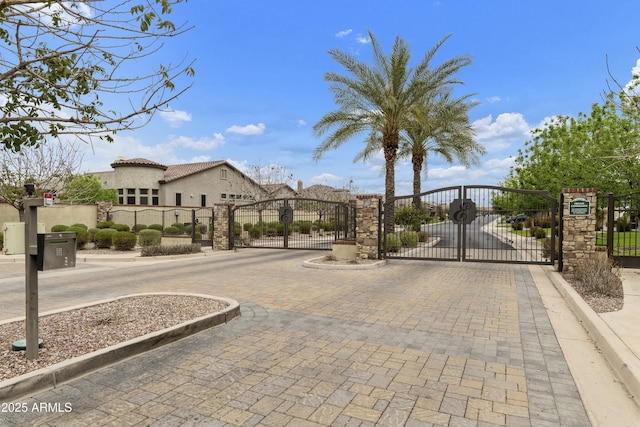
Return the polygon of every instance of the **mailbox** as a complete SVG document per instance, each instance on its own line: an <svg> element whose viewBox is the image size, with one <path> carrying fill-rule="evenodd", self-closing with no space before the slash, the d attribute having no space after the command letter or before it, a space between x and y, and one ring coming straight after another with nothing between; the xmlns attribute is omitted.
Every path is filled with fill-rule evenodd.
<svg viewBox="0 0 640 427"><path fill-rule="evenodd" d="M37 234L37 267L39 271L62 268L75 267L76 261L76 232L53 232L51 233L41 233Z"/></svg>

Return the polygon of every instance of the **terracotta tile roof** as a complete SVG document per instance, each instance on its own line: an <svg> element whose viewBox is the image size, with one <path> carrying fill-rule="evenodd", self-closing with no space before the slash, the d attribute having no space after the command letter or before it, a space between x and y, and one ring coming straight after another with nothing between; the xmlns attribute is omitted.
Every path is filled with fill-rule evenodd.
<svg viewBox="0 0 640 427"><path fill-rule="evenodd" d="M114 168L121 166L145 166L163 169L163 170L167 170L167 166L161 164L147 159L141 158L126 159L122 158L118 158L117 160L113 162L110 166Z"/></svg>
<svg viewBox="0 0 640 427"><path fill-rule="evenodd" d="M180 178L207 170L220 165L226 164L227 162L223 160L217 160L219 161L193 163L174 165L168 166L165 171L164 181L169 182Z"/></svg>

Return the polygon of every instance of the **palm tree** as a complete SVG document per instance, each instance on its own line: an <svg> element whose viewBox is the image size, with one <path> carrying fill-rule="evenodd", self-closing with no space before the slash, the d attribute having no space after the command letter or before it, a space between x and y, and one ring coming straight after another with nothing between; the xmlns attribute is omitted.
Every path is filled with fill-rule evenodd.
<svg viewBox="0 0 640 427"><path fill-rule="evenodd" d="M474 131L469 123L468 110L479 103L475 101L467 101L471 94L453 100L451 88L446 88L442 93L429 99L423 104L417 106L412 111L402 137L398 155L399 158L411 158L413 173L413 190L414 198L413 203L416 208L420 208L421 174L423 168L426 176L429 154L433 153L440 154L448 163L453 163L454 158L467 168L479 163L479 156L486 152L483 146L474 140Z"/></svg>
<svg viewBox="0 0 640 427"><path fill-rule="evenodd" d="M348 140L365 132L380 132L381 146L385 160L385 230L393 230L394 212L392 200L395 194L395 167L401 131L405 126L411 110L439 88L460 82L454 78L455 73L463 67L472 63L468 56L455 57L432 69L431 62L437 51L450 36L445 37L433 47L415 67L408 67L411 57L408 43L396 36L390 56L385 56L375 36L369 31L373 51L374 61L372 65L358 60L355 56L335 48L329 52L333 59L345 68L351 75L343 75L333 72L325 73L324 79L331 83L330 89L333 93L338 109L325 114L314 126L314 133L319 137L334 129L316 149L313 156L317 162L328 149L335 149Z"/></svg>

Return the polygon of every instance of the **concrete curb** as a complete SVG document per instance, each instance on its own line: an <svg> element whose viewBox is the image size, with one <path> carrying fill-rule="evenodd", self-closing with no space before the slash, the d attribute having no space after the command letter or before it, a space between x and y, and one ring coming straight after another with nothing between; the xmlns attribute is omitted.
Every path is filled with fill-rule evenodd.
<svg viewBox="0 0 640 427"><path fill-rule="evenodd" d="M315 269L330 270L365 270L378 268L383 266L387 264L387 260L379 260L374 263L370 264L359 264L355 263L351 264L322 264L312 262L315 260L323 259L325 257L318 257L303 262L303 267Z"/></svg>
<svg viewBox="0 0 640 427"><path fill-rule="evenodd" d="M229 322L234 318L240 316L240 308L238 302L231 299L200 294L180 293L144 293L129 295L53 311L41 314L41 316L99 304L130 297L149 295L180 295L210 298L227 302L229 306L225 310L187 321L169 328L147 334L131 340L49 366L14 378L0 382L0 402L8 401L49 389L56 388L60 384L142 353L162 346L207 329ZM7 323L24 318L20 318L1 322Z"/></svg>
<svg viewBox="0 0 640 427"><path fill-rule="evenodd" d="M594 343L601 351L611 368L616 374L635 402L640 406L640 361L599 315L592 310L589 306L567 282L562 278L561 274L549 268L544 270L546 274L558 291L563 297L576 316L581 322Z"/></svg>

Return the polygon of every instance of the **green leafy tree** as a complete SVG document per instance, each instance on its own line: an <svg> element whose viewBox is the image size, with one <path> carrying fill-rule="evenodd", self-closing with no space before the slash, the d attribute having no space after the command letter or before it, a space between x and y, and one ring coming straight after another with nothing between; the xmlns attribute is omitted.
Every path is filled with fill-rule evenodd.
<svg viewBox="0 0 640 427"><path fill-rule="evenodd" d="M314 126L315 136L322 137L331 131L316 149L313 156L316 161L328 150L337 148L345 142L364 133L369 135L368 139L379 136L385 161L385 226L388 231L392 229L394 217L394 206L390 202L395 194L395 168L400 140L400 133L405 127L411 111L417 105L422 103L441 88L459 82L455 77L456 72L471 62L469 56L459 56L448 60L436 67L432 67L432 61L438 50L449 37L445 37L432 48L416 66L410 66L411 55L409 45L399 37L396 38L389 56L385 55L377 39L369 32L373 53L373 64L360 61L355 55L334 48L329 53L335 61L345 68L348 74L344 75L334 72L325 73L325 80L331 83L330 89L333 93L338 109L325 114Z"/></svg>
<svg viewBox="0 0 640 427"><path fill-rule="evenodd" d="M182 79L193 75L192 63L187 63L183 60L171 65L158 64L155 69L139 66L160 52L164 41L189 30L183 26L177 26L167 18L174 6L187 0L123 0L119 2L42 0L5 0L0 3L0 91L2 98L0 105L0 139L5 148L17 152L23 147L34 146L44 142L46 138L56 138L67 134L91 143L94 137L112 142L112 135L120 130L138 128L147 123L155 113L184 92L191 85Z"/></svg>
<svg viewBox="0 0 640 427"><path fill-rule="evenodd" d="M618 111L612 95L602 104L593 104L591 114L579 113L577 118L564 116L556 117L544 127L532 131L533 139L525 143L525 148L519 152L514 164L504 181L503 186L526 189L545 190L552 195L558 195L564 187L597 187L601 193L611 192L622 194L640 189L640 165L637 160L637 156L640 152L640 143L637 118Z"/></svg>
<svg viewBox="0 0 640 427"><path fill-rule="evenodd" d="M59 196L60 200L68 203L81 204L90 204L102 200L109 200L117 205L118 199L117 189L104 189L99 179L95 176L91 174L83 174L81 175L76 175L69 179L65 185Z"/></svg>

